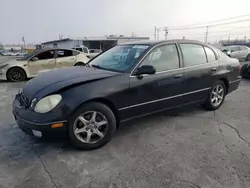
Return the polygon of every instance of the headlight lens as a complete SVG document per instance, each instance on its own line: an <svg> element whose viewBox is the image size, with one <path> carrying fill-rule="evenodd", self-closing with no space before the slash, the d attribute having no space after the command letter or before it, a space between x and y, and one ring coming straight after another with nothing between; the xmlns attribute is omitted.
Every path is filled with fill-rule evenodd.
<svg viewBox="0 0 250 188"><path fill-rule="evenodd" d="M46 113L53 109L54 108L58 105L62 98L62 96L58 94L53 94L55 95L51 95L43 98L35 105L34 111L38 113Z"/></svg>

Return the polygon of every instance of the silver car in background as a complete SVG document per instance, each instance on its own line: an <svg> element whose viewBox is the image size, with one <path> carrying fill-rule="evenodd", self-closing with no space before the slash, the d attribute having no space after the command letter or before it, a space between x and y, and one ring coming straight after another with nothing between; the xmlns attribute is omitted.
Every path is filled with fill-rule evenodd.
<svg viewBox="0 0 250 188"><path fill-rule="evenodd" d="M228 55L228 56L232 58L243 59L247 61L250 61L250 48L246 46L240 45L235 45L231 46L227 46L223 48L222 49L221 51Z"/></svg>

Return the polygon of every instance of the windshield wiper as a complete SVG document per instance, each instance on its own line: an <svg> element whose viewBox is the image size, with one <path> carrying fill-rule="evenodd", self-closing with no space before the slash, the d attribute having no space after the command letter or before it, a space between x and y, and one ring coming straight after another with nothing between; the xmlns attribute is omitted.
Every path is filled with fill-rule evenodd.
<svg viewBox="0 0 250 188"><path fill-rule="evenodd" d="M98 65L90 65L94 68L100 69L104 69L104 68Z"/></svg>

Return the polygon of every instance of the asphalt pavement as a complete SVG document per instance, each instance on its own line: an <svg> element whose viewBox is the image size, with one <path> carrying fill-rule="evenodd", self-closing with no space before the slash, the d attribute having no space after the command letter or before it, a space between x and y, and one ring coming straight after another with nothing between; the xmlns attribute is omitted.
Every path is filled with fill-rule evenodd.
<svg viewBox="0 0 250 188"><path fill-rule="evenodd" d="M250 92L250 80L242 80L238 90L228 95L223 105L219 110L210 112L203 110L199 105L182 108L153 115L129 122L120 127L112 141L102 148L92 151L82 151L74 149L66 139L37 139L25 134L20 130L15 122L11 112L12 96L26 83L18 83L0 82L0 188L31 188L35 187L58 188L121 188L125 187L134 188L211 188L250 188L250 104L249 100Z"/></svg>

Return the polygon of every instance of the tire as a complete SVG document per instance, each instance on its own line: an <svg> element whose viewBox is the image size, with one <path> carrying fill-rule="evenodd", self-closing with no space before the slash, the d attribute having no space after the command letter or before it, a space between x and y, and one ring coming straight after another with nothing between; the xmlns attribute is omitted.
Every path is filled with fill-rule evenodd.
<svg viewBox="0 0 250 188"><path fill-rule="evenodd" d="M224 100L226 95L226 87L223 81L219 80L215 82L212 87L208 96L204 105L203 105L206 110L216 110L220 108L223 103ZM216 104L216 100L213 100L214 99L217 97L212 93L216 91L216 87L218 90L218 88L223 89L222 93L224 94L220 95L219 94L217 98L218 104ZM221 98L222 99L219 99L219 95ZM215 102L213 104L212 100L213 101Z"/></svg>
<svg viewBox="0 0 250 188"><path fill-rule="evenodd" d="M84 63L80 62L78 62L73 66L84 66Z"/></svg>
<svg viewBox="0 0 250 188"><path fill-rule="evenodd" d="M12 68L7 71L7 80L11 82L20 82L25 80L26 78L26 74L24 70L20 68L16 67Z"/></svg>
<svg viewBox="0 0 250 188"><path fill-rule="evenodd" d="M72 144L77 148L87 150L91 150L99 148L103 146L109 142L114 134L116 130L116 119L114 114L110 108L104 104L102 103L95 102L92 102L85 104L81 107L74 113L70 119L68 126L68 134ZM96 120L101 118L101 121L98 120L99 124L100 122L104 122L106 121L107 123L102 125L97 128L94 126L96 124L90 122L93 121L93 115L95 111L97 115L96 114L95 122L97 122ZM98 129L99 133L101 132L103 136L103 137L99 136L99 134L96 134L97 129ZM90 138L88 142L88 137L89 134L93 134L89 137ZM79 120L80 116L82 118L83 116L83 119ZM95 139L99 141L94 142ZM82 133L74 133L77 132L77 131Z"/></svg>
<svg viewBox="0 0 250 188"><path fill-rule="evenodd" d="M248 78L250 75L247 74L249 74L248 71L248 67L247 69L248 64L244 64L241 68L241 73L240 73L243 79L244 78Z"/></svg>
<svg viewBox="0 0 250 188"><path fill-rule="evenodd" d="M246 56L246 61L250 61L250 54L248 54L247 58Z"/></svg>

